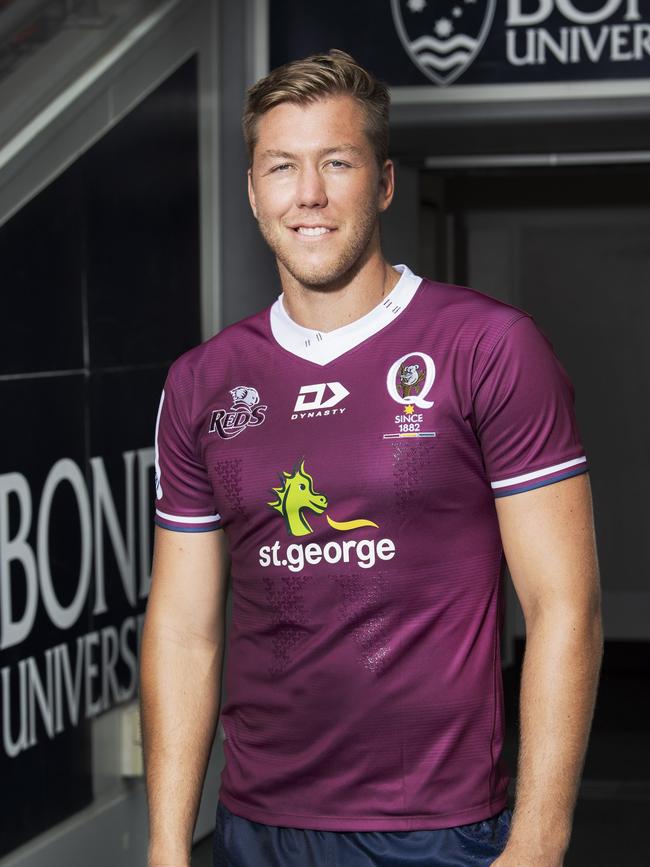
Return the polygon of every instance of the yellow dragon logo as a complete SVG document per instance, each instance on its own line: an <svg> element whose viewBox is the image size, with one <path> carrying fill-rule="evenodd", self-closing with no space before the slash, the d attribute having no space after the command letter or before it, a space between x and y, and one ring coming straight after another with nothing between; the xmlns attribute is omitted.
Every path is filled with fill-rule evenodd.
<svg viewBox="0 0 650 867"><path fill-rule="evenodd" d="M289 533L293 536L303 536L314 532L303 512L308 509L318 515L322 514L328 507L328 500L326 496L315 491L312 476L306 472L303 459L298 466L291 472L283 471L281 478L282 484L278 487L272 489L277 496L274 500L266 504L272 508L278 511L284 519ZM342 522L335 521L326 514L327 523L334 529L340 531L345 531L367 526L378 528L376 523L367 519L358 519Z"/></svg>

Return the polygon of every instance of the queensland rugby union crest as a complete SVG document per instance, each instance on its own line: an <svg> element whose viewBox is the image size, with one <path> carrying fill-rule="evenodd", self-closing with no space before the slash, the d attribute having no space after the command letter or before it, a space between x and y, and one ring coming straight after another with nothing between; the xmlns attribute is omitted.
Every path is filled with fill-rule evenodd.
<svg viewBox="0 0 650 867"><path fill-rule="evenodd" d="M383 439L418 438L430 438L438 436L435 431L423 429L430 417L426 411L434 407L434 402L427 397L433 386L436 374L435 364L430 355L419 351L407 353L394 361L387 372L386 385L389 396L398 404L402 405L402 411L394 415L395 431L383 434Z"/></svg>
<svg viewBox="0 0 650 867"><path fill-rule="evenodd" d="M391 0L394 23L403 46L416 66L432 81L439 85L448 85L459 77L471 64L484 44L492 23L497 0Z"/></svg>

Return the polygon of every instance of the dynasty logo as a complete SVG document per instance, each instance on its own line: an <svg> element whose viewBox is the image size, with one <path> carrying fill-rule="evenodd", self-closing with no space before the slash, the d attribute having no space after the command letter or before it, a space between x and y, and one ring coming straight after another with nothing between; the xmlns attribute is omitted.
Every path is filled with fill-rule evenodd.
<svg viewBox="0 0 650 867"><path fill-rule="evenodd" d="M336 406L351 393L339 382L327 382L301 386L291 417L292 420L342 414L346 408Z"/></svg>
<svg viewBox="0 0 650 867"><path fill-rule="evenodd" d="M256 427L264 423L267 405L261 405L259 395L255 388L247 386L238 386L230 390L233 403L230 409L217 409L212 412L209 427L209 433L217 432L222 439L230 439L237 436L248 427Z"/></svg>
<svg viewBox="0 0 650 867"><path fill-rule="evenodd" d="M341 543L333 540L322 546L314 541L305 545L296 543L290 544L284 549L279 539L272 545L262 546L259 551L259 562L261 566L283 566L294 572L302 571L306 563L312 565L325 561L332 564L342 562L347 563L354 562L361 568L372 568L378 559L389 560L393 558L396 550L394 542L389 539L347 539ZM321 516L328 508L328 498L315 490L313 478L305 469L304 460L291 472L282 472L281 485L272 489L276 497L266 504L278 512L284 520L287 531L291 536L302 537L314 533L305 513L309 511ZM335 520L326 514L327 525L336 531L345 532L364 527L380 528L374 521L364 518L342 521Z"/></svg>

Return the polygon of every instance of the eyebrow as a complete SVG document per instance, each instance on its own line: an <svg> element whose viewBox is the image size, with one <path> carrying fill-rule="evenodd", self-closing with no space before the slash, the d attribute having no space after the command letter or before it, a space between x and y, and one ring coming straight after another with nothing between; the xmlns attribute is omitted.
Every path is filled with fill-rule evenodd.
<svg viewBox="0 0 650 867"><path fill-rule="evenodd" d="M345 151L358 155L362 154L362 149L355 145L349 143L345 143L331 147L322 149L318 153L318 157L326 156L330 154ZM264 157L290 159L295 159L297 155L290 152L279 150L270 149L263 152L260 156Z"/></svg>

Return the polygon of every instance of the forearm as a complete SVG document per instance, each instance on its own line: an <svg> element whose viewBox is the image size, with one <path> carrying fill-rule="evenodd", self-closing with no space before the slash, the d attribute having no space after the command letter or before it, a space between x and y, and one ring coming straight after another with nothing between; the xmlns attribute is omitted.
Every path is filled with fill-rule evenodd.
<svg viewBox="0 0 650 867"><path fill-rule="evenodd" d="M190 864L192 838L219 711L221 670L223 655L223 640L212 642L146 618L141 644L140 691L143 745L149 818L149 867L185 867Z"/></svg>
<svg viewBox="0 0 650 867"><path fill-rule="evenodd" d="M540 614L527 624L527 637L521 683L520 708L520 745L515 809L508 848L525 854L532 864L560 866L570 838L573 813L592 719L602 654L602 630L599 611L578 614L555 610Z"/></svg>

